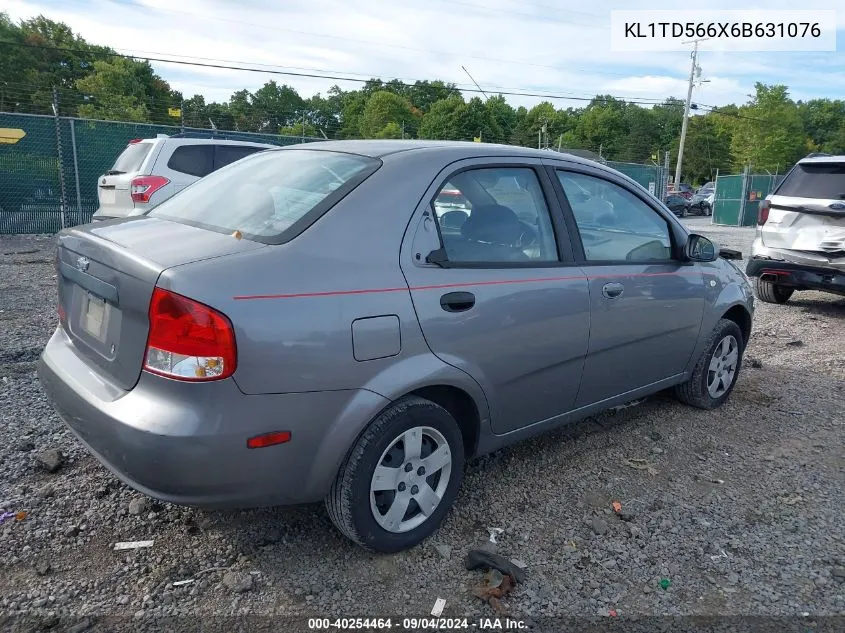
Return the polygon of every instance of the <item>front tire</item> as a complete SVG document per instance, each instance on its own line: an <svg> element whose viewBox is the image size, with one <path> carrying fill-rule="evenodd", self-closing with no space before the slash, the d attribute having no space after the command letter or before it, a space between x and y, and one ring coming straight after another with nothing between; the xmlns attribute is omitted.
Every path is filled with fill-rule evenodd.
<svg viewBox="0 0 845 633"><path fill-rule="evenodd" d="M769 303L782 304L789 300L795 289L785 287L774 283L768 280L757 277L755 281L756 295L763 301Z"/></svg>
<svg viewBox="0 0 845 633"><path fill-rule="evenodd" d="M461 484L464 464L464 448L460 428L450 413L435 403L418 397L410 396L401 399L382 412L367 428L353 447L340 469L326 501L327 511L333 523L349 539L370 550L385 553L393 553L416 546L438 528L452 504Z"/></svg>
<svg viewBox="0 0 845 633"><path fill-rule="evenodd" d="M675 389L676 396L685 404L707 410L718 408L726 401L738 380L745 344L742 332L736 323L728 319L721 318L716 325L701 356L695 366L692 375L688 381L679 385Z"/></svg>

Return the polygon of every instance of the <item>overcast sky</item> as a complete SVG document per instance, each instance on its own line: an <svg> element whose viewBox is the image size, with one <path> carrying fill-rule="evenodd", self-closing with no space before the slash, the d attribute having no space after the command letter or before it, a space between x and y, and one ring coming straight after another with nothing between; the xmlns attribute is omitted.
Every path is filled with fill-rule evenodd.
<svg viewBox="0 0 845 633"><path fill-rule="evenodd" d="M677 8L677 2L626 0L524 0L186 0L3 0L4 8L15 21L42 14L66 23L90 42L110 46L121 52L198 61L221 60L296 72L316 71L361 78L439 79L473 87L461 66L465 66L485 91L508 90L540 92L572 97L590 97L598 93L634 99L661 100L669 96L685 98L690 59L688 52L612 53L609 33L611 9L644 9ZM756 81L787 84L794 99L820 97L845 98L845 6L838 0L803 0L798 8L793 1L744 2L742 8L837 9L837 52L794 53L722 53L708 50L705 41L699 57L704 83L694 92L694 101L711 106L745 102ZM208 100L225 100L237 89L254 90L270 79L293 86L303 96L326 91L334 84L350 90L358 83L196 67L153 62L156 71L187 96L200 93ZM732 0L707 0L706 9L736 7ZM512 104L531 106L543 99L527 97L507 97ZM553 98L556 107L578 106L584 102Z"/></svg>

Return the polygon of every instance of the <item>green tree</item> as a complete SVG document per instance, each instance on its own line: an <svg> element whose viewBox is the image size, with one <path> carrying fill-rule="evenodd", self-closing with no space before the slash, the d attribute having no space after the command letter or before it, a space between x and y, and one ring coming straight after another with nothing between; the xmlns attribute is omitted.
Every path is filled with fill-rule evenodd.
<svg viewBox="0 0 845 633"><path fill-rule="evenodd" d="M460 107L456 114L456 128L457 136L452 137L456 140L471 140L479 136L484 141L498 143L506 142L502 130L492 112L479 97L474 97Z"/></svg>
<svg viewBox="0 0 845 633"><path fill-rule="evenodd" d="M386 90L382 90L373 93L369 98L360 117L359 132L363 138L376 138L383 134L389 123L395 123L401 131L404 125L406 136L416 132L419 113L408 100L401 96Z"/></svg>
<svg viewBox="0 0 845 633"><path fill-rule="evenodd" d="M498 133L501 137L497 142L509 143L516 128L517 122L517 117L516 110L509 104L502 95L497 95L489 98L485 103L485 107L491 120L491 124L498 128Z"/></svg>
<svg viewBox="0 0 845 633"><path fill-rule="evenodd" d="M286 85L280 85L271 80L251 95L251 107L254 117L254 124L255 131L262 131L277 133L280 128L293 125L302 121L305 103L296 90Z"/></svg>
<svg viewBox="0 0 845 633"><path fill-rule="evenodd" d="M748 104L740 108L740 118L737 122L732 139L731 147L734 158L734 167L740 169L745 165L750 164L754 170L782 171L807 153L807 139L797 105L789 98L787 86L781 85L768 86L759 82L755 84L755 93Z"/></svg>
<svg viewBox="0 0 845 633"><path fill-rule="evenodd" d="M58 91L60 115L75 115L80 100L76 92L76 82L92 73L95 60L108 60L115 52L105 47L91 45L73 32L69 25L51 20L42 15L14 24L5 12L0 14L0 41L8 42L16 46L0 46L0 82L3 107L8 110L52 113L53 87Z"/></svg>
<svg viewBox="0 0 845 633"><path fill-rule="evenodd" d="M806 102L798 102L798 111L805 129L810 141L810 150L835 153L842 151L841 145L837 140L845 120L845 100L814 99Z"/></svg>
<svg viewBox="0 0 845 633"><path fill-rule="evenodd" d="M124 58L116 58L112 61L95 61L93 74L77 81L77 87L85 96L86 102L78 107L79 117L145 122L149 121L150 109L147 103L148 97L143 79L138 70L138 63Z"/></svg>
<svg viewBox="0 0 845 633"><path fill-rule="evenodd" d="M466 104L460 95L453 95L448 98L434 102L429 110L423 117L419 126L419 138L438 140L456 139L460 134L458 118L462 109Z"/></svg>
<svg viewBox="0 0 845 633"><path fill-rule="evenodd" d="M429 112L433 104L450 96L456 94L457 90L454 84L447 84L440 80L430 81L425 80L423 81L417 81L406 91L405 95L415 108L419 109L423 113Z"/></svg>
<svg viewBox="0 0 845 633"><path fill-rule="evenodd" d="M593 151L599 151L603 157L614 159L621 157L628 149L630 142L625 115L625 103L618 100L608 95L595 97L581 115L576 130L578 135L582 140L584 147Z"/></svg>
<svg viewBox="0 0 845 633"><path fill-rule="evenodd" d="M657 125L653 111L634 104L628 104L624 109L624 121L623 126L627 130L626 141L622 143L618 149L618 160L639 163L646 163L651 161L652 157L660 148L660 138L661 132Z"/></svg>
<svg viewBox="0 0 845 633"><path fill-rule="evenodd" d="M726 173L730 171L732 161L731 150L731 137L728 132L719 130L719 123L715 115L704 115L691 117L686 138L683 165L682 182L701 184L714 179L717 172ZM673 148L673 155L677 155L678 141Z"/></svg>

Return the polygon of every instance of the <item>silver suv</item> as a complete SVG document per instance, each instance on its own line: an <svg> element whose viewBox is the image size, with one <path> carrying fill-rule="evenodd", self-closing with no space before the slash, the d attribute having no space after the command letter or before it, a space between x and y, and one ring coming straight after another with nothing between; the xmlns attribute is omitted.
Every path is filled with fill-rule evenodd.
<svg viewBox="0 0 845 633"><path fill-rule="evenodd" d="M222 167L256 152L275 147L269 144L229 140L160 135L155 138L132 140L116 160L113 166L99 178L98 187L99 208L93 215L93 220L105 220L141 214L151 209L197 180Z"/></svg>
<svg viewBox="0 0 845 633"><path fill-rule="evenodd" d="M845 155L812 155L799 161L770 195L759 204L757 234L747 268L747 275L756 278L757 294L761 300L772 303L785 303L796 290L818 290L845 296Z"/></svg>

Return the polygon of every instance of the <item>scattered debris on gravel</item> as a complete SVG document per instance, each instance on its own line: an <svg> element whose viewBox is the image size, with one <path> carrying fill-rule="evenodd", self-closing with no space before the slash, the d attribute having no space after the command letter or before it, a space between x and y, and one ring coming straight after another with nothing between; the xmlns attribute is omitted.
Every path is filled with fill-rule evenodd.
<svg viewBox="0 0 845 633"><path fill-rule="evenodd" d="M496 613L472 591L485 581L463 564L470 550L495 552L528 572L505 592L507 572L499 571L498 605L512 617L538 620L548 616L714 615L829 616L845 613L845 507L842 503L845 390L845 299L818 293L796 293L785 306L759 303L746 362L731 400L717 411L694 410L661 393L633 407L600 415L470 462L454 509L434 536L413 550L390 556L369 554L336 533L321 506L214 512L175 506L149 499L123 485L96 461L61 422L42 394L35 372L38 355L56 326L52 237L0 237L0 513L15 513L0 525L0 615L21 613L58 619L73 616L76 630L94 630L110 617L125 617L129 631L152 617L255 614L382 617L427 617L440 597L444 617L486 618ZM747 254L751 236L747 230L712 227L708 218L695 229ZM115 544L139 542L145 545L115 550ZM487 526L502 528L491 544Z"/></svg>

